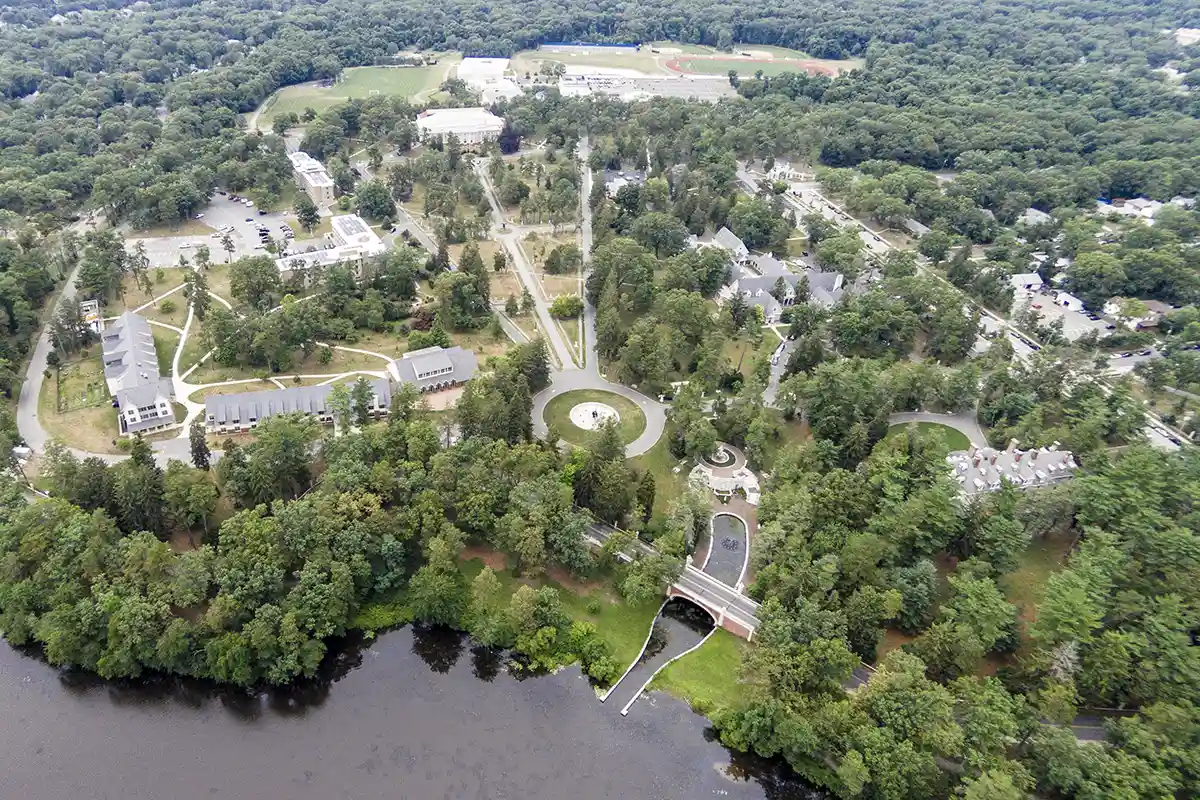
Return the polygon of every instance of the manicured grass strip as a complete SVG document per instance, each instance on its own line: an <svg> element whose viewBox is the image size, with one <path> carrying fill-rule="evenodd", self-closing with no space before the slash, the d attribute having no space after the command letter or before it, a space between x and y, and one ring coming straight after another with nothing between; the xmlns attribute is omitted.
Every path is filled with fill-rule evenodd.
<svg viewBox="0 0 1200 800"><path fill-rule="evenodd" d="M650 688L668 692L687 701L693 709L710 716L718 710L738 708L744 701L746 688L738 683L741 670L741 658L747 642L720 628L701 647L668 666L656 676Z"/></svg>
<svg viewBox="0 0 1200 800"><path fill-rule="evenodd" d="M607 391L591 390L572 390L557 396L548 403L545 412L545 421L556 429L559 435L568 442L577 446L588 447L598 439L598 433L577 427L570 420L570 410L581 403L590 402L603 403L615 409L619 416L618 430L623 443L627 444L635 440L645 430L646 422L644 414L634 403L619 395Z"/></svg>

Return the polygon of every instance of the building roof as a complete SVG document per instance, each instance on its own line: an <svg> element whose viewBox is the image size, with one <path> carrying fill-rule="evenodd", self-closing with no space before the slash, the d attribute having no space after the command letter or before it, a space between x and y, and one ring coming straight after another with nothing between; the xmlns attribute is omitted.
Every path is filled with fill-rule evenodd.
<svg viewBox="0 0 1200 800"><path fill-rule="evenodd" d="M454 108L432 109L419 113L415 123L422 133L437 135L468 133L491 133L498 134L503 130L504 120L481 107L473 108Z"/></svg>
<svg viewBox="0 0 1200 800"><path fill-rule="evenodd" d="M334 239L341 245L348 246L365 246L370 247L383 245L381 239L365 220L357 215L349 214L335 216L330 219Z"/></svg>
<svg viewBox="0 0 1200 800"><path fill-rule="evenodd" d="M333 183L325 168L319 161L303 151L297 151L287 154L294 170L301 180L310 186L319 187L332 187Z"/></svg>
<svg viewBox="0 0 1200 800"><path fill-rule="evenodd" d="M1051 215L1038 209L1029 207L1017 218L1017 222L1029 226L1034 226L1048 223L1052 221Z"/></svg>
<svg viewBox="0 0 1200 800"><path fill-rule="evenodd" d="M313 415L322 415L332 412L327 401L335 386L328 384L319 386L299 386L280 389L224 395L211 395L205 398L205 418L208 426L224 426L232 424L250 425L278 414L298 412ZM388 408L391 402L391 386L389 381L381 379L370 379L370 383L374 394L374 408Z"/></svg>
<svg viewBox="0 0 1200 800"><path fill-rule="evenodd" d="M352 262L380 255L387 251L387 247L373 229L357 215L342 215L331 218L332 236L337 245L330 248L313 250L309 252L298 253L276 259L276 265L280 272L289 272L299 269L305 269L313 265L328 266L339 263Z"/></svg>
<svg viewBox="0 0 1200 800"><path fill-rule="evenodd" d="M912 218L904 220L904 227L912 234L919 237L927 234L930 232L930 228Z"/></svg>
<svg viewBox="0 0 1200 800"><path fill-rule="evenodd" d="M1020 273L1010 276L1010 282L1015 286L1024 286L1035 285L1040 286L1043 282L1038 272Z"/></svg>
<svg viewBox="0 0 1200 800"><path fill-rule="evenodd" d="M750 259L754 269L762 276L775 277L785 276L791 274L791 271L786 264L770 255L754 255Z"/></svg>
<svg viewBox="0 0 1200 800"><path fill-rule="evenodd" d="M969 494L1000 489L1002 478L1019 487L1030 487L1047 485L1070 477L1076 469L1077 465L1071 452L1058 450L1056 445L1024 451L1016 449L1014 440L1003 452L989 447L979 448L972 446L969 450L952 452L946 459L963 491Z"/></svg>
<svg viewBox="0 0 1200 800"><path fill-rule="evenodd" d="M111 393L116 396L120 390L146 385L157 385L160 379L156 350L150 326L145 318L127 311L106 327L102 335L102 347L105 379Z"/></svg>
<svg viewBox="0 0 1200 800"><path fill-rule="evenodd" d="M412 384L423 389L442 383L462 383L473 377L479 365L475 353L458 346L447 348L434 346L404 354L400 359L395 360L396 372L401 383Z"/></svg>
<svg viewBox="0 0 1200 800"><path fill-rule="evenodd" d="M715 244L730 252L737 258L746 258L749 252L742 240L738 237L727 227L723 227L715 233L713 240Z"/></svg>

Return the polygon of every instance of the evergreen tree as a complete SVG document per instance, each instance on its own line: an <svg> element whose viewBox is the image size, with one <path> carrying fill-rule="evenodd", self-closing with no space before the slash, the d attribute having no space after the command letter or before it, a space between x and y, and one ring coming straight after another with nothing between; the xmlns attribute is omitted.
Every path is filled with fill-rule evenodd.
<svg viewBox="0 0 1200 800"><path fill-rule="evenodd" d="M202 420L198 417L192 421L189 430L189 440L192 463L198 469L206 471L210 469L211 453L206 438L205 428Z"/></svg>

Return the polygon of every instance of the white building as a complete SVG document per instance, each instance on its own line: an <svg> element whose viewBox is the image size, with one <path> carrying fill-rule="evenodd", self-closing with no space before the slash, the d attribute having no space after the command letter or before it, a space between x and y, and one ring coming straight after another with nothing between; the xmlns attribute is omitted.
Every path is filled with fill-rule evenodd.
<svg viewBox="0 0 1200 800"><path fill-rule="evenodd" d="M1028 208L1017 218L1016 223L1021 226L1032 227L1050 223L1054 219L1048 214L1040 210L1031 207Z"/></svg>
<svg viewBox="0 0 1200 800"><path fill-rule="evenodd" d="M354 267L355 277L361 277L363 263L367 260L385 253L387 248L375 231L358 215L338 215L331 219L332 232L328 236L331 243L327 248L288 256L275 260L282 278L286 279L298 271L307 271L313 267L326 268L335 264L348 264Z"/></svg>
<svg viewBox="0 0 1200 800"><path fill-rule="evenodd" d="M482 108L454 108L450 109L431 109L420 113L415 121L420 138L424 141L455 135L463 146L477 145L497 139L504 127L504 120Z"/></svg>
<svg viewBox="0 0 1200 800"><path fill-rule="evenodd" d="M1129 217L1142 219L1148 221L1152 220L1163 206L1161 202L1144 198L1134 198L1128 200L1114 199L1111 204L1101 201L1097 201L1097 211L1106 215L1114 213Z"/></svg>
<svg viewBox="0 0 1200 800"><path fill-rule="evenodd" d="M1055 297L1055 303L1071 311L1075 311L1079 312L1084 310L1084 305L1083 301L1067 292L1063 291L1058 291Z"/></svg>
<svg viewBox="0 0 1200 800"><path fill-rule="evenodd" d="M501 99L510 99L521 95L521 90L514 81L506 76L509 65L509 58L475 58L463 58L457 69L457 77L462 80L473 90L479 92L484 103L490 105Z"/></svg>
<svg viewBox="0 0 1200 800"><path fill-rule="evenodd" d="M1039 274L1035 272L1014 274L1010 278L1010 282L1015 290L1038 291L1042 288L1043 282Z"/></svg>
<svg viewBox="0 0 1200 800"><path fill-rule="evenodd" d="M319 161L303 151L297 151L287 155L292 164L297 183L310 197L318 205L332 203L334 199L334 183L324 167Z"/></svg>

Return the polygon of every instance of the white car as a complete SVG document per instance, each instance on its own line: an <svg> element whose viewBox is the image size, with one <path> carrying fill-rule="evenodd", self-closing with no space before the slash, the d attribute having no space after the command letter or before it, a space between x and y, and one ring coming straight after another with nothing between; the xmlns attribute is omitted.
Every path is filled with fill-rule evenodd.
<svg viewBox="0 0 1200 800"><path fill-rule="evenodd" d="M183 250L184 249L188 249L194 246L192 242L186 242L179 245L179 249Z"/></svg>
<svg viewBox="0 0 1200 800"><path fill-rule="evenodd" d="M254 207L254 203L251 199L247 199L243 201L245 206L248 207Z"/></svg>

